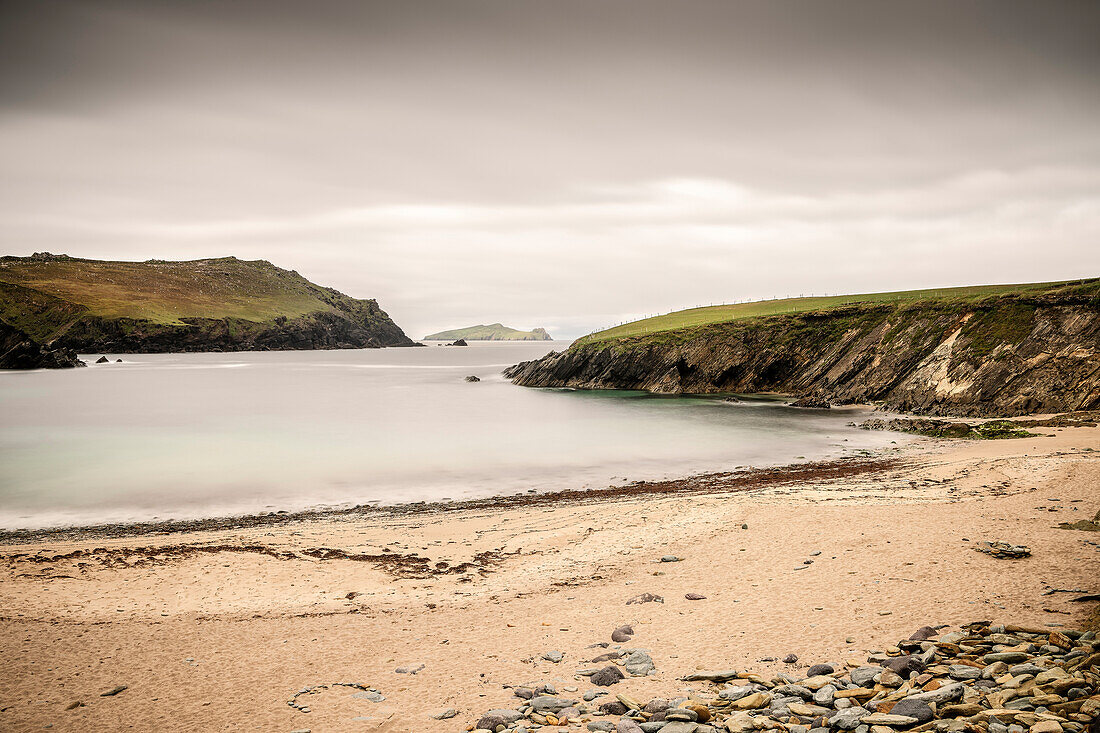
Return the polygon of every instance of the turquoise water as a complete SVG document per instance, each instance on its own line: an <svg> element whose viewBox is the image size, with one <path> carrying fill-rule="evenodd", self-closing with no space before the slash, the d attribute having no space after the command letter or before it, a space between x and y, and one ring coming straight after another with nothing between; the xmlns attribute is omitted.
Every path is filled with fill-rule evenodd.
<svg viewBox="0 0 1100 733"><path fill-rule="evenodd" d="M565 488L600 488L630 480L651 480L750 465L768 465L835 456L886 444L898 436L847 427L859 414L791 409L772 399L735 404L716 398L654 396L642 393L527 389L511 385L498 374L506 366L567 346L562 342L474 343L470 346L342 351L151 355L109 355L113 363L76 370L0 373L0 528L23 528L116 521L218 516L261 511L473 497ZM480 383L465 383L466 375L479 375Z"/></svg>

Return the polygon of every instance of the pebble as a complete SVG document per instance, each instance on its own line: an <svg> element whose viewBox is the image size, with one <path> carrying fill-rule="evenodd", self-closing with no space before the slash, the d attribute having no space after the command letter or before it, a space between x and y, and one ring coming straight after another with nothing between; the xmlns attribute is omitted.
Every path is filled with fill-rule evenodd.
<svg viewBox="0 0 1100 733"><path fill-rule="evenodd" d="M562 652L555 650L551 651L546 652L542 655L542 659L549 661L556 664L561 662L565 656Z"/></svg>
<svg viewBox="0 0 1100 733"><path fill-rule="evenodd" d="M660 562L665 563L681 562L684 559L674 555L665 555L660 558Z"/></svg>
<svg viewBox="0 0 1100 733"><path fill-rule="evenodd" d="M434 719L439 720L443 720L452 718L457 716L457 711L453 708L447 708L431 716Z"/></svg>
<svg viewBox="0 0 1100 733"><path fill-rule="evenodd" d="M707 596L696 593L685 593L685 599L693 601L702 600L706 599Z"/></svg>
<svg viewBox="0 0 1100 733"><path fill-rule="evenodd" d="M642 603L655 602L664 603L663 597L661 596L646 592L631 598L626 601L626 605L640 604Z"/></svg>
<svg viewBox="0 0 1100 733"><path fill-rule="evenodd" d="M691 697L639 699L622 693L592 709L597 691L589 689L581 703L556 697L551 685L539 685L530 701L520 699L518 711L490 710L477 721L514 733L528 730L522 726L581 725L594 732L643 733L907 733L1094 733L1100 714L1100 643L1094 634L1072 630L1003 625L982 621L963 626L961 631L938 632L945 627L922 626L909 638L868 655L868 664L813 665L802 680L785 671L772 678L731 670L688 672L681 681L703 683L706 689L692 688ZM623 669L640 677L654 671L648 650L625 648L620 663L578 673L591 674L593 685L603 673L617 682L624 678ZM618 720L592 720L602 716L618 716ZM512 687L518 697L528 688Z"/></svg>

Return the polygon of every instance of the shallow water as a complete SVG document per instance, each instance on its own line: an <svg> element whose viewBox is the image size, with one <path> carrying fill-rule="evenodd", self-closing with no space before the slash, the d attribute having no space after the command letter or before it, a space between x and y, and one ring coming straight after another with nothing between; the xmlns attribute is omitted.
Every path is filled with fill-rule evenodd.
<svg viewBox="0 0 1100 733"><path fill-rule="evenodd" d="M311 507L466 498L535 490L600 487L623 482L835 456L890 443L899 436L847 427L860 414L792 409L773 399L733 404L714 397L667 397L640 393L529 389L513 386L499 375L504 367L568 345L561 342L474 342L471 346L342 351L151 355L109 355L113 363L76 370L0 373L0 528L27 528L112 521L202 517ZM482 377L480 384L463 381L470 374Z"/></svg>

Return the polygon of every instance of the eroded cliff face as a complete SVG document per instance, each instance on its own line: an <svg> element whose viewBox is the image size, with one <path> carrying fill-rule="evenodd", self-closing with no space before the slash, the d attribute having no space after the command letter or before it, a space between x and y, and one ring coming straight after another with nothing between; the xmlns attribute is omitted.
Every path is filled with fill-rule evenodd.
<svg viewBox="0 0 1100 733"><path fill-rule="evenodd" d="M1099 408L1100 404L1100 301L1093 289L1071 295L1001 297L974 304L855 307L818 312L758 318L616 340L585 343L510 368L504 374L522 386L600 389L640 389L663 393L772 392L819 396L837 404L879 402L893 410L931 415L1002 416Z"/></svg>
<svg viewBox="0 0 1100 733"><path fill-rule="evenodd" d="M0 320L0 369L48 369L82 367L86 365L77 357L75 352L69 349L44 347L33 340L24 332Z"/></svg>

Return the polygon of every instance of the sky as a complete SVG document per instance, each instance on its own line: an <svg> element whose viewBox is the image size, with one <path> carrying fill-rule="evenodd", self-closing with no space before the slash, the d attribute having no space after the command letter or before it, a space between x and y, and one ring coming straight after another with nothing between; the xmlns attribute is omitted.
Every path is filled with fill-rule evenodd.
<svg viewBox="0 0 1100 733"><path fill-rule="evenodd" d="M1100 275L1100 5L1083 1L698 0L403 0L354 2L262 0L5 0L0 5L0 254L59 253L104 259L191 259L226 255L269 261L357 297L374 297L410 335L495 321L570 338L635 317L703 304L801 294L867 292L967 284L1046 281Z"/></svg>

